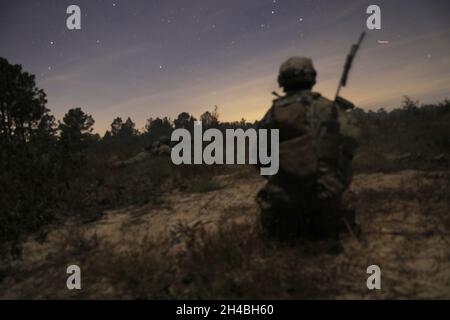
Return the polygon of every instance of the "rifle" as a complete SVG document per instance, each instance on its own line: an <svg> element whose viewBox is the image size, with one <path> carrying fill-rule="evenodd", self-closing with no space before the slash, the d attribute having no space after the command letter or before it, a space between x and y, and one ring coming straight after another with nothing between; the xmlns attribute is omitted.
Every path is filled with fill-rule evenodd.
<svg viewBox="0 0 450 320"><path fill-rule="evenodd" d="M366 34L365 32L362 32L357 43L352 45L350 52L347 57L344 67L343 73L340 80L336 93L332 106L331 118L327 125L328 133L339 133L339 124L338 117L337 104L341 103L342 104L346 104L350 102L338 96L339 95L341 88L346 86L350 69L351 69L354 58Z"/></svg>
<svg viewBox="0 0 450 320"><path fill-rule="evenodd" d="M365 32L362 32L357 43L353 45L352 46L350 52L347 56L346 62L344 66L344 70L339 83L336 93L334 101L334 105L335 105L339 95L341 88L346 86L350 69L351 69L354 58L356 55L366 34Z"/></svg>

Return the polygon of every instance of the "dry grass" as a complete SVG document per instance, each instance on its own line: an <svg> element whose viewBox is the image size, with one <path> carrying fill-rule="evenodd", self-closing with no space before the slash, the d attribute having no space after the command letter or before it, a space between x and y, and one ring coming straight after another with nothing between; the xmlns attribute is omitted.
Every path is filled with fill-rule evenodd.
<svg viewBox="0 0 450 320"><path fill-rule="evenodd" d="M178 197L183 209L204 202L202 218L183 220L184 210L173 212L169 209L156 206L144 207L137 220L132 211L114 215L114 219L95 222L91 227L123 221L123 225L111 231L114 237L92 231L88 226L79 224L71 225L42 244L43 253L38 252L40 245L34 245L33 251L37 257L26 256L28 262L16 261L4 270L5 279L0 285L1 297L48 298L209 299L232 298L277 299L328 298L444 298L450 297L449 250L449 225L450 200L448 194L450 177L448 172L427 173L414 171L408 171L390 175L370 174L356 176L347 200L353 202L365 236L361 241L346 235L341 240L342 252L333 252L336 247L332 242L299 242L292 246L285 246L266 239L258 229L256 203L237 198L245 191L254 194L260 184L258 177L250 178L250 172L238 173L218 179L223 188L209 193L172 195L173 200ZM65 289L65 267L70 264L82 265L82 290L72 292ZM365 286L367 277L366 267L377 263L382 269L382 291L370 293ZM161 215L165 219L178 215L181 221L171 226L164 235L138 231L145 228ZM237 202L221 208L224 201L222 197L226 198L235 197ZM214 221L213 216L220 213L220 219Z"/></svg>

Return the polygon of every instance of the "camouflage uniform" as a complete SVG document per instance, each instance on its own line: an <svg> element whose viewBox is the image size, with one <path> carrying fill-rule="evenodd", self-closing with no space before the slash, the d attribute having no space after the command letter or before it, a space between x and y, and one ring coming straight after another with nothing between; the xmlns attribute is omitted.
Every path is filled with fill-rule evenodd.
<svg viewBox="0 0 450 320"><path fill-rule="evenodd" d="M146 147L146 149L151 155L156 156L166 156L171 154L171 150L170 143L171 145L170 137L169 137L165 135L161 135L157 140L153 142L150 146Z"/></svg>
<svg viewBox="0 0 450 320"><path fill-rule="evenodd" d="M333 109L333 102L312 91L312 87L315 83L316 73L310 59L295 57L285 62L281 67L278 80L286 95L275 100L271 108L259 123L259 128L280 129L280 170L278 174L269 178L267 185L260 191L257 198L261 208L261 220L263 228L271 235L283 240L290 240L300 235L316 237L334 237L346 227L341 217L348 215L347 220L353 224L352 210L344 210L341 205L341 196L351 183L351 163L356 146L358 131L348 110L353 104L339 97L337 107Z"/></svg>

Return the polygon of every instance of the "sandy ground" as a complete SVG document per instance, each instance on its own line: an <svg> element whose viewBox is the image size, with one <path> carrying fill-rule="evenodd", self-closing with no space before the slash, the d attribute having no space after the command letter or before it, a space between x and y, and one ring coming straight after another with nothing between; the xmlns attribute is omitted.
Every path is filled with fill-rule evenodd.
<svg viewBox="0 0 450 320"><path fill-rule="evenodd" d="M334 280L340 292L331 298L358 299L450 298L450 237L439 216L433 213L450 214L447 201L429 203L407 195L416 194L426 187L430 188L450 178L448 173L429 174L415 171L404 171L391 174L364 174L355 177L348 196L355 201L359 223L363 230L363 239L347 236L342 239L343 251L336 255L327 255L323 260L327 264L318 266L315 259L311 260L309 268L332 270L338 277ZM48 274L62 271L55 267L60 259L61 266L68 263L62 258L57 258L63 239L82 233L82 237L89 237L115 244L116 250L127 250L128 245L145 238L159 239L171 236L171 232L177 225L202 223L212 228L225 216L229 220L253 223L258 218L258 208L255 202L255 194L266 182L258 176L236 175L215 177L223 188L205 193L189 194L176 192L165 196L160 204L129 208L105 212L100 220L82 226L70 222L49 232L43 242L31 237L23 245L22 259L8 262L10 272L0 284L0 298L39 298L53 296L43 288ZM382 290L369 291L366 286L366 268L371 265L379 265L382 271ZM32 288L43 286L42 293L29 293Z"/></svg>

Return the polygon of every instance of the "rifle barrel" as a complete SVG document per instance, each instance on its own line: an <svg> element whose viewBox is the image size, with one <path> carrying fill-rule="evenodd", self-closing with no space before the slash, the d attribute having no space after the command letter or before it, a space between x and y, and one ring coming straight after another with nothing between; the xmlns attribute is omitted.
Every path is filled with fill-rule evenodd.
<svg viewBox="0 0 450 320"><path fill-rule="evenodd" d="M351 48L350 52L347 56L347 58L344 66L344 70L339 83L336 93L335 99L335 101L338 96L340 92L342 86L346 87L348 75L352 65L355 56L363 40L366 35L366 32L362 32L358 40L357 44L353 44Z"/></svg>

